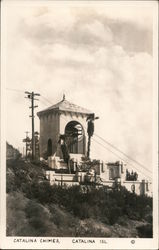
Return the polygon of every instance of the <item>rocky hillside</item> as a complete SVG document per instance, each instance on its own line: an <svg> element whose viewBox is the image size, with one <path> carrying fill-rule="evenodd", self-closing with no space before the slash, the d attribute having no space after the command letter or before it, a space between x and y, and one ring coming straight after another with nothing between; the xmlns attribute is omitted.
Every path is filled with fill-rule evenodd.
<svg viewBox="0 0 159 250"><path fill-rule="evenodd" d="M77 186L69 188L63 188L59 186L50 186L45 177L45 172L48 168L40 163L28 163L19 159L7 161L7 236L49 236L92 237L152 237L152 199L148 197L144 197L133 194L124 189L111 191L108 192L106 189L102 188L98 190L92 186L87 192L83 192L81 187Z"/></svg>
<svg viewBox="0 0 159 250"><path fill-rule="evenodd" d="M7 160L10 159L14 159L19 158L21 154L20 154L19 150L18 150L12 146L12 145L7 142L6 143L6 156Z"/></svg>

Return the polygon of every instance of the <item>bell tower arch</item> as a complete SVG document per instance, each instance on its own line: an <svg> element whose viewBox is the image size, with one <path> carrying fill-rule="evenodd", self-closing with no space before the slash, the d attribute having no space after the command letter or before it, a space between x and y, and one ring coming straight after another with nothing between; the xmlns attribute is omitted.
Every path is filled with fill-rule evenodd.
<svg viewBox="0 0 159 250"><path fill-rule="evenodd" d="M81 107L66 100L64 95L63 100L56 104L44 110L37 113L40 120L40 156L43 157L48 154L60 156L59 153L58 147L59 135L65 135L66 141L68 148L69 153L75 155L86 155L87 143L88 140L87 135L87 119L93 112Z"/></svg>
<svg viewBox="0 0 159 250"><path fill-rule="evenodd" d="M85 133L84 129L80 123L76 121L71 121L66 125L65 129L66 143L67 144L69 153L80 154L85 154Z"/></svg>

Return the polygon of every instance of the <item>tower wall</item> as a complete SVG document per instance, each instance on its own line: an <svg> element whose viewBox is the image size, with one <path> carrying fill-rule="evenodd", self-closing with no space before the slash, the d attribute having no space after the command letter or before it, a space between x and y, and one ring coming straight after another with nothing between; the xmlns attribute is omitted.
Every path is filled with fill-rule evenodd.
<svg viewBox="0 0 159 250"><path fill-rule="evenodd" d="M42 114L40 117L40 156L43 157L45 156L47 152L48 140L51 139L52 141L52 154L54 154L55 153L57 149L57 145L59 134L59 115L57 112L53 112L49 114Z"/></svg>
<svg viewBox="0 0 159 250"><path fill-rule="evenodd" d="M86 121L87 115L78 113L69 112L61 111L57 111L59 112L46 113L42 114L39 116L40 120L40 156L43 157L47 154L47 152L48 140L51 139L52 141L52 155L56 152L58 157L59 156L59 150L58 145L59 135L65 133L65 128L68 123L72 121L76 121L82 125L84 131L85 141L84 153L86 154L88 137L87 136L87 123Z"/></svg>

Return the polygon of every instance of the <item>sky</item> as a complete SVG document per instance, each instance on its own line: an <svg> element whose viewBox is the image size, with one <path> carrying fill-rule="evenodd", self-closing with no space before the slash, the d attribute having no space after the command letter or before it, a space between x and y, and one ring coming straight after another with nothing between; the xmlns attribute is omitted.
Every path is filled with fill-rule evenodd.
<svg viewBox="0 0 159 250"><path fill-rule="evenodd" d="M30 106L29 100L25 98L24 91L34 91L41 94L36 112L44 109L60 101L64 92L67 100L92 111L101 118L95 121L95 133L106 140L150 170L152 169L152 110L153 100L152 96L153 90L153 49L152 45L153 27L153 16L152 7L145 3L135 5L133 0L119 5L117 2L84 2L80 1L55 3L55 1L34 1L30 2L24 1L8 1L4 17L5 31L5 50L4 54L5 62L6 112L7 116L6 131L7 141L22 151L24 145L22 141L25 136L25 131L31 131ZM102 141L95 135L92 139L91 157L108 161L119 160L118 154L121 158L126 159L124 155L120 154ZM39 120L36 115L35 120L36 130L39 130ZM134 166L140 169L139 165L131 161ZM115 151L117 155L112 154L109 150ZM104 145L107 149L99 144Z"/></svg>

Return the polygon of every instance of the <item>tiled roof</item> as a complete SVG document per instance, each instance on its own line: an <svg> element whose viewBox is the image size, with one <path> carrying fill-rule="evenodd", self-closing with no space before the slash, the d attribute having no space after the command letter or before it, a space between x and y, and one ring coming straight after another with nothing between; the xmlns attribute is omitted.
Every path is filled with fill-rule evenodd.
<svg viewBox="0 0 159 250"><path fill-rule="evenodd" d="M38 111L38 115L44 114L45 113L49 113L47 112L55 110L64 111L77 113L90 114L94 113L84 108L72 103L68 101L64 98L63 99L63 100L54 105L53 105L46 109L39 112Z"/></svg>

